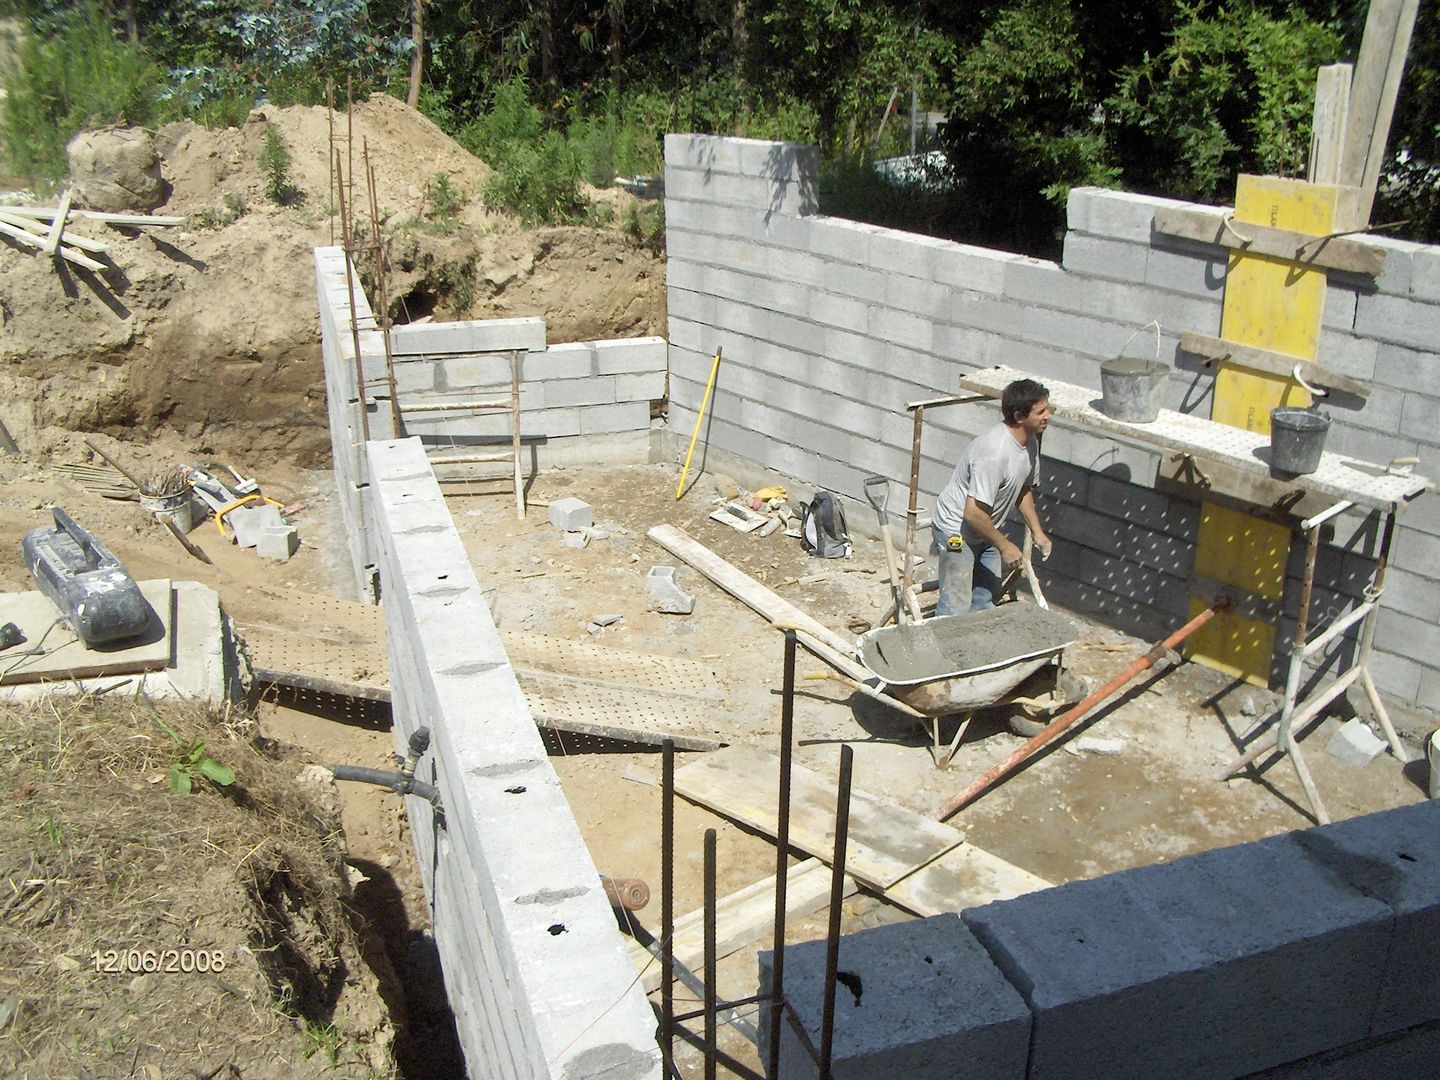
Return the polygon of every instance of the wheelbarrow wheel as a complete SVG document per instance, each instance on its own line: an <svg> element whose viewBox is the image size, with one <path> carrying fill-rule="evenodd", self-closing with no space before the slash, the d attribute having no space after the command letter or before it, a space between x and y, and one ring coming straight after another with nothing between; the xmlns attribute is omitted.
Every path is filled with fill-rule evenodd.
<svg viewBox="0 0 1440 1080"><path fill-rule="evenodd" d="M1090 694L1092 688L1091 681L1067 669L1063 669L1060 674L1056 687L1052 690L1049 701L1039 701L1033 700L1015 703L1016 707L1007 719L1007 724L1012 733L1025 738L1030 738L1040 733L1060 710L1082 700Z"/></svg>

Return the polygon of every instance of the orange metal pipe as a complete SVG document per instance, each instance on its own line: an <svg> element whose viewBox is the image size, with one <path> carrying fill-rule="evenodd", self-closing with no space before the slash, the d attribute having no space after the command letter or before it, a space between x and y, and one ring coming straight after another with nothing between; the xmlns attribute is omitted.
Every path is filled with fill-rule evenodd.
<svg viewBox="0 0 1440 1080"><path fill-rule="evenodd" d="M942 821L966 806L998 781L1013 771L1059 734L1117 691L1132 678L1182 643L1220 611L1229 608L1232 603L1228 597L1220 597L1209 607L1135 661L1128 668L1059 717L1016 750L1004 761L994 766L979 777L964 791L944 804L937 815Z"/></svg>

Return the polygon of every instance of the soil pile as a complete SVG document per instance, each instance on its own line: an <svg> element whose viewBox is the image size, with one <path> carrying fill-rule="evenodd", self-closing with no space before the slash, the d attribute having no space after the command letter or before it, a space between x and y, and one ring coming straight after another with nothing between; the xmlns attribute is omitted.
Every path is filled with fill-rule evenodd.
<svg viewBox="0 0 1440 1080"><path fill-rule="evenodd" d="M0 1071L12 1076L54 1077L114 1075L156 1078L179 1071L260 1078L393 1075L394 1032L386 1002L399 996L371 932L350 914L333 782L303 780L305 763L253 738L241 724L189 707L51 699L43 709L0 707L0 735L6 751L0 773L8 811L0 817L0 872L7 886L0 931ZM234 783L222 789L200 776L204 756L234 769ZM192 794L172 794L168 773L194 773Z"/></svg>
<svg viewBox="0 0 1440 1080"><path fill-rule="evenodd" d="M281 459L308 467L325 463L328 448L311 251L338 240L340 219L332 211L332 162L337 150L359 236L370 237L372 216L379 219L390 268L391 315L398 321L544 315L552 342L664 332L663 259L635 246L617 229L558 228L529 230L484 209L479 192L490 170L418 113L393 98L377 95L346 113L318 107L258 108L240 128L210 130L185 122L165 126L154 136L169 196L157 213L187 217L183 227L122 231L76 222L70 228L109 243L110 270L100 276L55 263L10 244L0 245L0 416L22 448L44 459L70 431L100 431L139 440L162 428L261 466ZM272 127L291 153L286 204L268 199L261 152ZM366 166L374 177L376 214L371 215ZM452 210L449 224L440 225L438 198ZM455 197L440 195L440 175Z"/></svg>

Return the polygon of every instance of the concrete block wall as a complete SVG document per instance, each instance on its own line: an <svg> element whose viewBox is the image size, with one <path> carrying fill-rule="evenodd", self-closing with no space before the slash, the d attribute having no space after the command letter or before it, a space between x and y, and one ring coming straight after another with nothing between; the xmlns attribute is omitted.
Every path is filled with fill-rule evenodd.
<svg viewBox="0 0 1440 1080"><path fill-rule="evenodd" d="M667 345L662 338L618 339L547 346L542 318L518 318L399 326L392 328L391 357L396 393L405 404L509 400L511 385L509 351L521 350L521 436L531 447L531 462L642 462L650 460L651 406L667 394ZM333 463L357 598L375 602L378 557L365 494L369 481L364 442L414 434L433 449L493 444L508 448L512 422L508 412L415 413L403 418L403 433L396 428L383 338L357 276L353 275L356 334L350 315L351 281L347 281L344 253L339 247L316 247L314 253ZM357 369L365 385L363 419L357 387Z"/></svg>
<svg viewBox="0 0 1440 1080"><path fill-rule="evenodd" d="M421 870L431 906L434 934L470 1077L647 1078L661 1076L654 1017L630 962L595 867L565 799L418 438L368 443L371 508L383 579L396 747L402 751L417 726L429 727L433 741L417 772L442 792L443 820L424 799L406 799Z"/></svg>
<svg viewBox="0 0 1440 1080"><path fill-rule="evenodd" d="M992 1080L1089 1080L1094 1077L1210 1080L1236 1076L1333 1077L1432 1075L1440 1025L1440 976L1432 963L1440 932L1440 804L1432 800L1352 820L1071 884L937 918L863 931L841 939L835 1075L916 1079L963 1075ZM786 993L809 1035L818 1041L825 951L821 941L787 949ZM783 1044L786 1080L815 1074L795 1037L787 1032ZM770 988L768 956L761 954L761 987Z"/></svg>
<svg viewBox="0 0 1440 1080"><path fill-rule="evenodd" d="M862 480L873 473L891 477L890 507L903 514L912 429L906 403L955 392L961 374L998 363L1099 390L1098 363L1118 354L1153 357L1157 351L1173 369L1164 391L1167 407L1208 415L1214 373L1177 347L1182 330L1218 335L1227 261L1220 248L1156 235L1153 215L1174 201L1092 188L1071 192L1063 261L1049 262L819 215L812 197L818 164L813 147L671 134L666 139L667 276L670 343L670 447L689 439L716 347L724 347L715 393L702 433L707 447L863 503ZM1186 615L1199 503L1155 490L1159 453L1083 431L1052 428L1045 439L1042 511L1058 545L1045 571L1052 596L1149 638L1170 630ZM1422 474L1440 478L1440 430L1426 420L1440 408L1440 248L1366 238L1387 251L1386 273L1377 281L1333 274L1327 290L1320 360L1374 386L1369 401L1335 395L1327 408L1335 419L1326 448L1383 464L1398 456L1419 456ZM1424 496L1402 516L1373 667L1388 700L1427 715L1440 708L1440 633L1433 617L1440 594L1440 496ZM1341 518L1321 557L1316 612L1342 607L1373 564L1379 532L1375 518L1351 512ZM998 420L998 407L987 403L927 413L920 475L923 506L934 500L968 439ZM1277 620L1282 647L1293 632L1301 559L1292 551L1284 608Z"/></svg>

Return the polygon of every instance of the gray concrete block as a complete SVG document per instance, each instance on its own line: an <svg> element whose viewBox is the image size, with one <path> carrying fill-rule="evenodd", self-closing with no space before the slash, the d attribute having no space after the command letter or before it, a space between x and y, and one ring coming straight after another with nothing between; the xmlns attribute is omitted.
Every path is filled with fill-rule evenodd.
<svg viewBox="0 0 1440 1080"><path fill-rule="evenodd" d="M684 167L786 179L818 178L819 162L818 147L808 144L709 135L666 133L664 143L664 153L667 166L680 168Z"/></svg>
<svg viewBox="0 0 1440 1080"><path fill-rule="evenodd" d="M816 219L811 225L809 249L814 253L839 262L863 264L867 259L871 237L876 227L864 223L838 218L827 217Z"/></svg>
<svg viewBox="0 0 1440 1080"><path fill-rule="evenodd" d="M261 557L281 561L287 561L298 551L300 544L298 532L294 527L282 525L267 527L261 530L255 545L257 554Z"/></svg>
<svg viewBox="0 0 1440 1080"><path fill-rule="evenodd" d="M840 982L836 995L833 1075L839 1080L923 1080L961 1075L1013 1080L1024 1077L1031 1020L1023 1002L954 915L942 915L919 921L882 926L841 937L839 951ZM812 941L789 947L785 953L784 994L813 1043L819 1042L824 1002L825 942ZM782 1025L780 1075L788 1079L815 1076L815 1066L788 1024ZM760 952L760 990L768 993L773 985L773 952ZM768 1015L762 1012L762 1061L768 1053Z"/></svg>
<svg viewBox="0 0 1440 1080"><path fill-rule="evenodd" d="M1422 394L1440 398L1440 364L1435 364L1433 355L1422 350L1404 347L1389 343L1380 343L1377 348L1373 372L1375 383L1399 389L1408 393Z"/></svg>
<svg viewBox="0 0 1440 1080"><path fill-rule="evenodd" d="M1440 338L1440 304L1379 294L1359 298L1354 325L1357 334L1419 350L1430 350Z"/></svg>
<svg viewBox="0 0 1440 1080"><path fill-rule="evenodd" d="M1135 283L1147 281L1146 268L1151 249L1141 244L1123 242L1076 232L1067 232L1063 244L1062 268L1067 272L1105 280Z"/></svg>
<svg viewBox="0 0 1440 1080"><path fill-rule="evenodd" d="M1006 267L1011 263L1025 258L1011 253L956 243L947 243L933 248L930 255L932 273L937 282L991 296L999 295L1002 291Z"/></svg>
<svg viewBox="0 0 1440 1080"><path fill-rule="evenodd" d="M922 352L929 352L932 348L933 320L887 307L871 307L867 334L882 342Z"/></svg>
<svg viewBox="0 0 1440 1080"><path fill-rule="evenodd" d="M1363 1037L1384 979L1374 960L1389 944L1392 916L1387 906L1340 881L1287 835L1070 885L967 911L962 917L1030 1005L1035 1020L1028 1077L1039 1080L1061 1077L1210 1077L1244 1075Z"/></svg>
<svg viewBox="0 0 1440 1080"><path fill-rule="evenodd" d="M260 536L267 528L285 526L277 506L267 503L256 506L243 506L229 512L224 519L233 532L233 542L241 547L254 547L258 543Z"/></svg>
<svg viewBox="0 0 1440 1080"><path fill-rule="evenodd" d="M1350 1080L1379 1077L1404 1078L1434 1075L1436 1061L1440 1059L1440 1025L1428 1024L1387 1036L1366 1040L1281 1066L1264 1074L1264 1080Z"/></svg>
<svg viewBox="0 0 1440 1080"><path fill-rule="evenodd" d="M1227 253L1210 245L1196 245L1180 248L1151 247L1143 280L1146 285L1169 291L1221 301L1227 275Z"/></svg>
<svg viewBox="0 0 1440 1080"><path fill-rule="evenodd" d="M1150 243L1155 210L1160 207L1181 207L1200 210L1214 210L1218 218L1225 209L1203 207L1174 200L1105 189L1084 187L1071 189L1067 202L1067 223L1071 230L1114 239L1140 243Z"/></svg>
<svg viewBox="0 0 1440 1080"><path fill-rule="evenodd" d="M1385 969L1381 996L1367 1035L1383 1034L1440 1019L1440 972L1433 960L1440 951L1440 801L1433 800L1361 817L1295 834L1300 845L1331 872L1339 875L1356 889L1388 905L1393 917L1393 937L1387 948L1372 959Z"/></svg>
<svg viewBox="0 0 1440 1080"><path fill-rule="evenodd" d="M652 566L649 571L646 578L647 609L663 613L688 615L694 612L695 597L683 591L676 580L676 568L668 566Z"/></svg>
<svg viewBox="0 0 1440 1080"><path fill-rule="evenodd" d="M545 324L543 318L517 318L403 325L394 327L392 331L392 353L397 355L495 352L518 349L541 352L545 347Z"/></svg>
<svg viewBox="0 0 1440 1080"><path fill-rule="evenodd" d="M1440 304L1440 248L1428 246L1413 252L1411 259L1412 266L1410 288L1410 292L1413 298L1420 301Z"/></svg>
<svg viewBox="0 0 1440 1080"><path fill-rule="evenodd" d="M596 375L583 379L556 380L544 387L546 407L578 407L613 404L616 400L616 384L613 376Z"/></svg>
<svg viewBox="0 0 1440 1080"><path fill-rule="evenodd" d="M576 497L566 497L551 502L548 511L548 519L551 525L563 531L580 531L593 524L593 511L589 504Z"/></svg>
<svg viewBox="0 0 1440 1080"><path fill-rule="evenodd" d="M581 434L599 434L643 430L647 430L650 425L650 406L647 400L585 407L580 409L580 420Z"/></svg>
<svg viewBox="0 0 1440 1080"><path fill-rule="evenodd" d="M603 340L591 343L594 349L596 372L601 375L661 371L666 370L667 356L667 344L665 338L655 337Z"/></svg>
<svg viewBox="0 0 1440 1080"><path fill-rule="evenodd" d="M825 326L832 326L864 334L868 325L870 306L868 302L850 297L844 297L821 290L811 290L806 315L810 321Z"/></svg>
<svg viewBox="0 0 1440 1080"><path fill-rule="evenodd" d="M1433 709L1437 703L1432 699L1420 700L1421 680L1430 669L1419 663L1410 652L1408 643L1387 638L1383 640L1377 633L1376 646L1369 659L1369 670L1378 688L1387 699L1405 703L1419 704Z"/></svg>
<svg viewBox="0 0 1440 1080"><path fill-rule="evenodd" d="M1359 337L1332 329L1326 329L1322 333L1317 352L1318 363L1339 373L1367 382L1376 376L1376 363L1379 350L1382 346L1376 341Z"/></svg>
<svg viewBox="0 0 1440 1080"><path fill-rule="evenodd" d="M662 400L665 396L666 376L664 371L615 375L615 398L619 402Z"/></svg>
<svg viewBox="0 0 1440 1080"><path fill-rule="evenodd" d="M1356 766L1365 767L1386 751L1387 743L1377 736L1357 717L1353 717L1339 726L1326 745L1326 754Z"/></svg>
<svg viewBox="0 0 1440 1080"><path fill-rule="evenodd" d="M583 378L590 376L594 368L594 345L582 342L549 346L542 352L529 352L521 358L521 382L541 382L560 379Z"/></svg>

